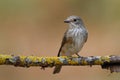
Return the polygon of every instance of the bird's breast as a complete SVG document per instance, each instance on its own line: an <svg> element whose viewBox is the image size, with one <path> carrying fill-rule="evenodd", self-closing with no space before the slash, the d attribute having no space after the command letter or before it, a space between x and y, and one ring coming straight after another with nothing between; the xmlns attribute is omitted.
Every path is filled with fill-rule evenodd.
<svg viewBox="0 0 120 80"><path fill-rule="evenodd" d="M84 38L85 33L86 32L82 30L84 29L78 28L80 29L76 28L74 29L70 29L67 34L67 38L72 38L72 42L73 41L71 45L73 49L77 52L81 51L80 50L83 46L85 42L85 36Z"/></svg>

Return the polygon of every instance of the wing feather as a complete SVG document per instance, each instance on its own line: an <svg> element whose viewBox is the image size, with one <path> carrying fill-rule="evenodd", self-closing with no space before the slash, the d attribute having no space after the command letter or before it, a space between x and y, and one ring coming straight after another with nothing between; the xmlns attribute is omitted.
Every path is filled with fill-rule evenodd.
<svg viewBox="0 0 120 80"><path fill-rule="evenodd" d="M65 32L61 45L61 47L60 48L57 56L60 56L60 51L61 53L62 48L66 42L67 41L66 36L66 32Z"/></svg>

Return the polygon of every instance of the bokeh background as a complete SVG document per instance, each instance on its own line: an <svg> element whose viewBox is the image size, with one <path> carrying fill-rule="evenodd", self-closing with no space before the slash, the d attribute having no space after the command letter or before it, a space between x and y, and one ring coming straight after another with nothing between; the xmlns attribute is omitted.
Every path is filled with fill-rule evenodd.
<svg viewBox="0 0 120 80"><path fill-rule="evenodd" d="M0 0L0 54L5 54L24 55L29 56L27 55L42 56L56 56L58 51L59 50L63 35L65 31L68 27L68 25L63 23L64 19L71 15L76 15L81 16L89 32L89 35L88 40L84 47L80 53L81 56L94 56L98 55L102 56L107 55L119 55L120 53L120 4L120 0ZM92 68L88 66L80 67L81 66L76 66L72 67L72 66L63 67L61 72L59 74L55 75L52 74L53 68L48 68L44 71L37 67L24 68L9 66L2 66L4 65L0 66L0 79L3 80L74 80L72 79L79 80L120 80L120 73L112 73L112 74L107 70L102 70L100 66L93 66Z"/></svg>

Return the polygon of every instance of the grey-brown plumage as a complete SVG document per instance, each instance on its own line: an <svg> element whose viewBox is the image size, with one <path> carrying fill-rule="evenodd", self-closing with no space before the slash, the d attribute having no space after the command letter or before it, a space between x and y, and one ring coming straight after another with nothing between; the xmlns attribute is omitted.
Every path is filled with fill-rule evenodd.
<svg viewBox="0 0 120 80"><path fill-rule="evenodd" d="M77 54L78 56L78 53L81 49L86 41L87 41L88 33L86 28L85 27L83 22L81 18L77 16L71 16L67 18L64 22L69 24L69 27L65 33L63 39L61 46L58 53L58 56L72 56L73 54ZM62 67L62 65L58 65L56 66L55 67L53 73L54 74L59 73Z"/></svg>

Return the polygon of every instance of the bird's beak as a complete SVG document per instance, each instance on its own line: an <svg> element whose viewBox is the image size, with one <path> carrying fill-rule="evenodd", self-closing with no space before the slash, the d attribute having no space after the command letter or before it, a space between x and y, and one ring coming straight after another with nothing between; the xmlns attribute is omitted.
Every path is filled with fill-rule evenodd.
<svg viewBox="0 0 120 80"><path fill-rule="evenodd" d="M67 20L64 20L64 23L69 23L71 21Z"/></svg>

